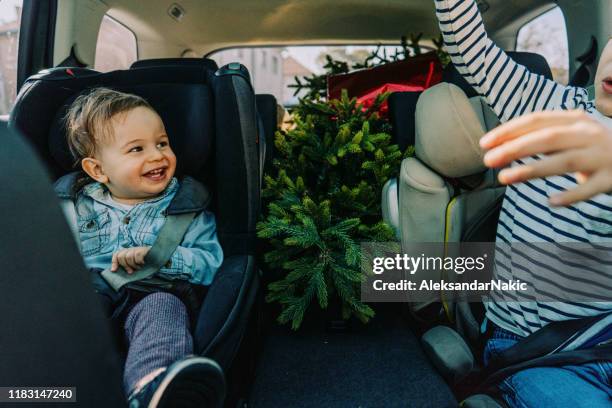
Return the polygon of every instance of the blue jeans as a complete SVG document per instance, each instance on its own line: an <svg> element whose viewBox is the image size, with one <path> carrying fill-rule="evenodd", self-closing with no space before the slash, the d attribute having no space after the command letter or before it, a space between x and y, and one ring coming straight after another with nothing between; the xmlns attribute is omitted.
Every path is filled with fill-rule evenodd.
<svg viewBox="0 0 612 408"><path fill-rule="evenodd" d="M608 360L578 365L572 365L560 367L540 367L523 370L505 379L499 386L504 400L512 408L536 407L541 408L553 407L557 408L568 407L608 408L612 407L612 361ZM519 336L500 328L496 328L492 336L487 342L484 353L484 360L485 364L521 339Z"/></svg>

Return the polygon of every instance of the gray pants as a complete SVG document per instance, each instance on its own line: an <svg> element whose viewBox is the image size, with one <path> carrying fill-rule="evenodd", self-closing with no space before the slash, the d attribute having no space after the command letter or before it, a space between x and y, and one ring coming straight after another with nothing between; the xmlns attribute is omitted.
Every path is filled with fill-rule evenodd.
<svg viewBox="0 0 612 408"><path fill-rule="evenodd" d="M143 377L157 368L166 367L185 356L193 353L193 342L189 327L189 317L185 306L181 300L172 294L161 292L148 295L141 300L131 309L126 318L124 326L125 333L129 346L124 371L124 387L126 395L130 394L137 382Z"/></svg>

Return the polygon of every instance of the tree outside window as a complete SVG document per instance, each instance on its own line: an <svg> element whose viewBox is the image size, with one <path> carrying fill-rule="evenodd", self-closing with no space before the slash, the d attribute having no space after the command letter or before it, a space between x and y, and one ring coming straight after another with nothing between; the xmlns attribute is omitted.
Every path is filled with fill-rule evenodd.
<svg viewBox="0 0 612 408"><path fill-rule="evenodd" d="M551 69L555 81L563 84L567 84L569 80L569 65L567 33L563 13L559 7L555 7L549 11L537 17L526 24L518 31L516 51L525 51L537 53L545 57Z"/></svg>

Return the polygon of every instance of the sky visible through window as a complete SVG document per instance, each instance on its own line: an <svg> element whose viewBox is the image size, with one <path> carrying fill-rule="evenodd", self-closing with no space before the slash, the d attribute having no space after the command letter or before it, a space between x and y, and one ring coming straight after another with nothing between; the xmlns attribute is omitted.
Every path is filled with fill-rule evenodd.
<svg viewBox="0 0 612 408"><path fill-rule="evenodd" d="M16 95L17 63L17 59L20 18L20 12L23 0L0 0L0 115L4 115L8 114L14 102Z"/></svg>
<svg viewBox="0 0 612 408"><path fill-rule="evenodd" d="M21 7L22 0L0 0L0 23L3 23L15 21L17 18L16 7Z"/></svg>

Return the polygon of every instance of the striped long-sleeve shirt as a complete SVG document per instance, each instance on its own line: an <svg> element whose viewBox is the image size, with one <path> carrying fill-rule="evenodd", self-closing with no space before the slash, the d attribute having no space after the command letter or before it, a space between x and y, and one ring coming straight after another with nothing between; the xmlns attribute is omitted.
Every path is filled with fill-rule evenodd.
<svg viewBox="0 0 612 408"><path fill-rule="evenodd" d="M597 242L612 243L612 195L600 194L588 200L567 207L555 208L549 206L547 200L550 195L576 186L576 179L570 174L533 180L510 186L506 190L497 230L496 241L509 247L518 243L511 251L496 251L496 274L500 278L527 281L537 278L544 293L528 298L506 292L492 297L485 304L488 319L503 328L522 336L529 335L550 322L610 313L612 309L612 265L609 261L609 245L598 251L597 246L588 253L597 260L595 270L589 270L572 253L572 246L581 243L588 245ZM608 127L612 127L612 120L598 112L585 89L562 85L531 72L511 59L488 38L476 2L472 0L435 0L436 12L446 48L456 68L485 100L503 122L526 113L544 110L581 108ZM538 295L545 295L547 290L550 294L565 294L564 301L538 301ZM589 280L588 275L597 277L595 285L577 284L576 279ZM517 249L521 245L530 246L538 255L533 256ZM569 250L561 255L545 249L546 245ZM513 165L539 160L539 155L515 161ZM533 270L543 275L534 277Z"/></svg>

